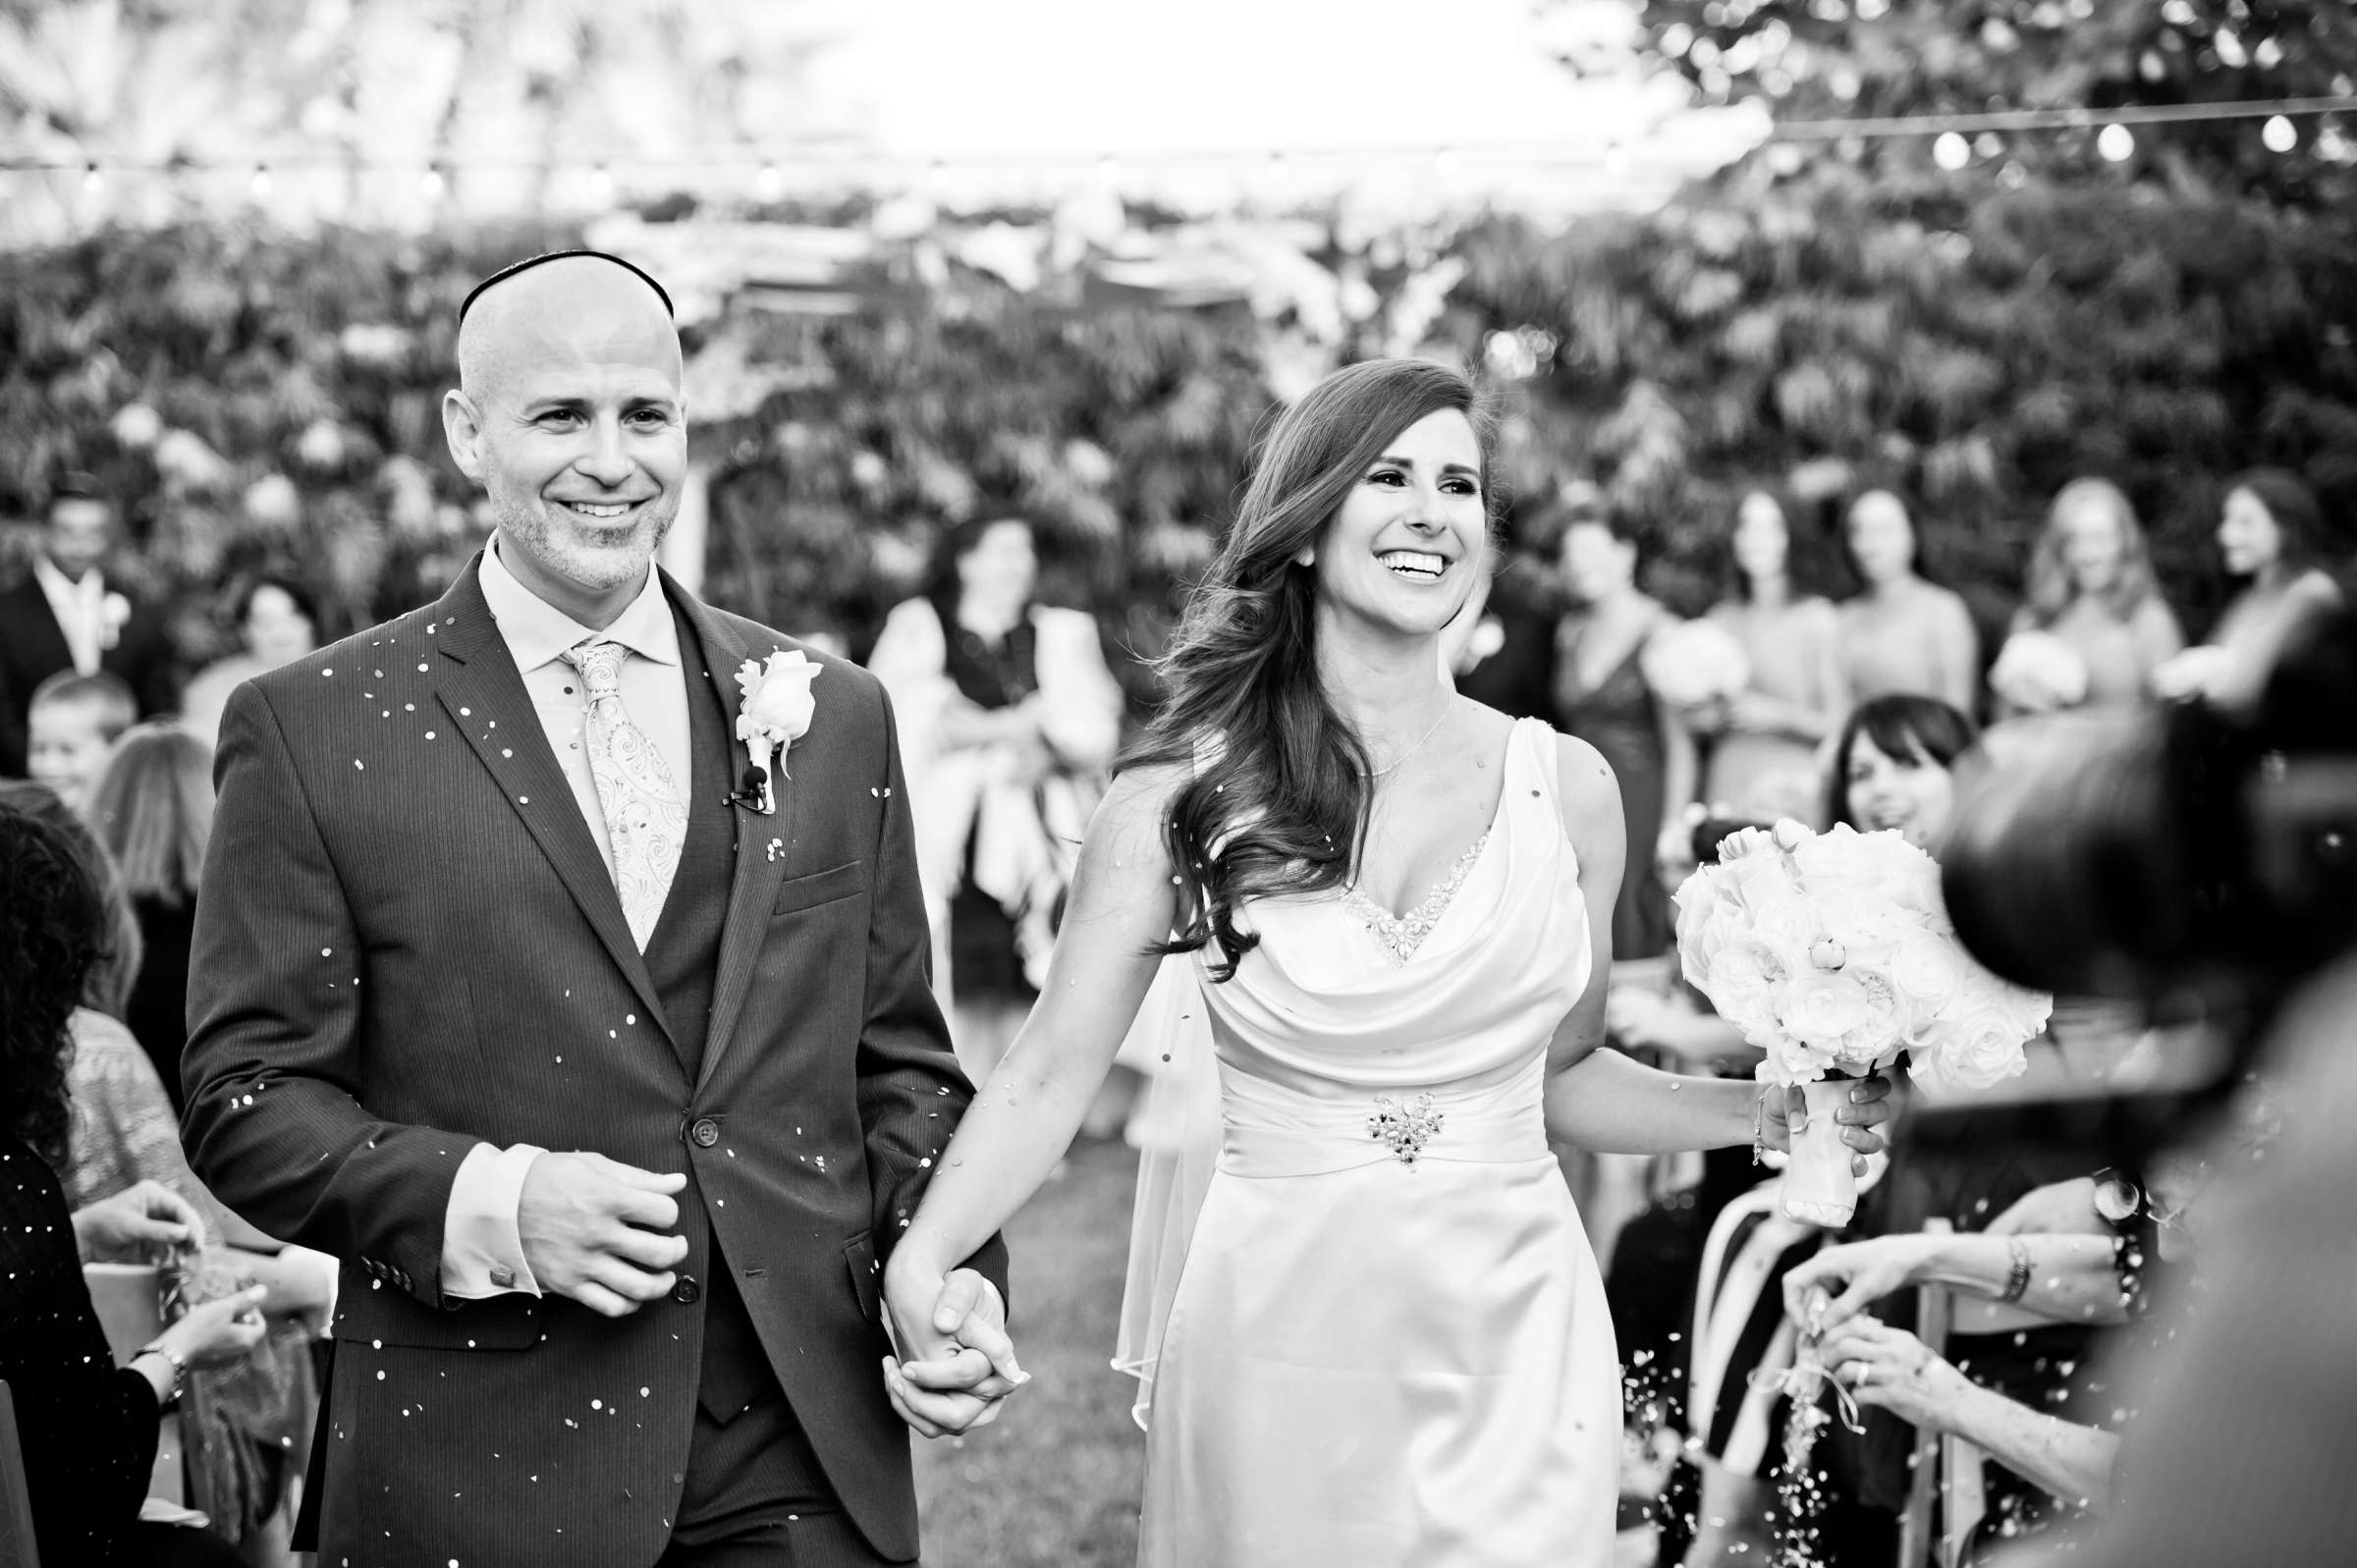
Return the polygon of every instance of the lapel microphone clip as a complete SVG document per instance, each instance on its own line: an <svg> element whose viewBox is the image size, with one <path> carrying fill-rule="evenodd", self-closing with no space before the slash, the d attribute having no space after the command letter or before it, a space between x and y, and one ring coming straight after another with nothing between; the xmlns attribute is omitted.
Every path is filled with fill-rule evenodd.
<svg viewBox="0 0 2357 1568"><path fill-rule="evenodd" d="M740 777L739 788L720 798L723 806L743 806L749 808L757 808L760 802L764 777L758 768L748 765Z"/></svg>

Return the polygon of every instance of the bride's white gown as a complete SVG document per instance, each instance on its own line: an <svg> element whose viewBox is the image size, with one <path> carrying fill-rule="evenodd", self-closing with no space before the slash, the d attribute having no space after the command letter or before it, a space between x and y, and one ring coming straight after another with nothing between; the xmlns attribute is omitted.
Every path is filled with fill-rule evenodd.
<svg viewBox="0 0 2357 1568"><path fill-rule="evenodd" d="M1332 894L1264 900L1246 911L1262 939L1229 983L1203 985L1218 1058L1222 1148L1188 1245L1155 1366L1139 1561L1155 1568L1604 1568L1613 1545L1621 1406L1614 1337L1594 1258L1544 1133L1541 1098L1549 1039L1590 978L1589 936L1574 858L1557 811L1554 731L1527 720L1512 730L1497 819L1422 938L1371 929L1364 906Z"/></svg>

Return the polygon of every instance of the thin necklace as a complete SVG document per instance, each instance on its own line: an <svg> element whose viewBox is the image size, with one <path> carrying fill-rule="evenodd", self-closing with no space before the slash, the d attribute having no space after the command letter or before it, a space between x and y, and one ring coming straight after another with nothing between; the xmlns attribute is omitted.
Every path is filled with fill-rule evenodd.
<svg viewBox="0 0 2357 1568"><path fill-rule="evenodd" d="M1380 780L1395 772L1421 749L1432 737L1453 708L1454 696L1453 693L1434 723L1416 742L1404 751L1389 766L1363 775L1370 780Z"/></svg>

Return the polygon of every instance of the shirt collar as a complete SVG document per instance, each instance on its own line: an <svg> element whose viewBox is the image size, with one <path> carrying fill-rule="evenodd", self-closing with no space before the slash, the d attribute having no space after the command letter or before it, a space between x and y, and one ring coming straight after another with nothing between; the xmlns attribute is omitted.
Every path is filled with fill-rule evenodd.
<svg viewBox="0 0 2357 1568"><path fill-rule="evenodd" d="M35 555L32 569L36 579L53 602L61 599L71 602L101 599L105 591L101 571L93 567L79 582L68 578L44 552Z"/></svg>
<svg viewBox="0 0 2357 1568"><path fill-rule="evenodd" d="M602 632L589 628L535 595L501 562L497 534L483 552L479 580L487 605L521 672L534 671L583 641L601 638L618 642L635 654L661 664L676 666L682 663L676 627L654 568L650 565L644 586L623 613Z"/></svg>

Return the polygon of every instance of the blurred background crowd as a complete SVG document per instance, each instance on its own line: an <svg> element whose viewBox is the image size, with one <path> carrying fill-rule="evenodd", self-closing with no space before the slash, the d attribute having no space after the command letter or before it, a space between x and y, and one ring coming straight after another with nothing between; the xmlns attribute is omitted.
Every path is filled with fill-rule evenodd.
<svg viewBox="0 0 2357 1568"><path fill-rule="evenodd" d="M0 806L65 832L119 936L75 1011L70 1200L91 1206L155 1181L196 1206L221 1279L267 1284L270 1334L198 1376L177 1496L256 1561L279 1560L315 1392L301 1343L324 1314L333 1274L212 1206L177 1153L181 1016L220 710L238 682L441 592L488 531L439 431L463 292L517 255L587 243L640 260L681 301L693 471L664 565L709 598L869 665L894 691L958 1050L978 1078L1005 1048L1041 975L1076 840L1121 742L1157 699L1153 662L1225 522L1266 411L1336 364L1381 352L1471 365L1494 399L1500 550L1488 590L1453 639L1460 688L1591 740L1618 774L1633 867L1614 921L1616 1044L1655 1059L1749 1076L1755 1054L1676 979L1671 892L1733 826L1781 818L1895 829L1938 852L1961 769L2001 768L2062 714L2135 716L2250 681L2285 610L2339 604L2357 534L2357 16L2333 0L1556 0L1471 8L1418 86L1449 135L1354 129L1376 86L1343 92L1323 123L1225 127L1217 74L1176 98L1073 7L892 41L817 0L724 17L684 3L0 0ZM2108 1504L2112 1436L2128 1420L2099 1341L2142 1336L2154 1280L2191 1256L2202 1183L2268 1120L2246 1105L2211 1146L2153 1170L2098 1170L2090 1153L1892 1162L1838 1238L1774 1213L1744 1156L1656 1163L1565 1154L1630 1366L1629 1561L1891 1561L1929 1472L1974 1479L1940 1514L1959 1541ZM928 1508L992 1562L1125 1560L1136 1453L1109 1380L1079 1370L1066 1408L929 1461ZM1079 1369L1102 1369L1130 1172L1118 1147L1143 1060L1117 1073L1020 1260ZM1914 1381L1829 1438L1804 1486L1782 1450L1798 1303L1808 1285L1879 1311L1852 1355L1891 1353ZM932 55L990 46L995 98L1070 95L1057 115L948 139L901 97L957 75ZM2035 1071L2100 1083L2174 1039L2118 1008L2064 999ZM1383 17L1312 4L1267 25L1274 71L1333 75L1275 45L1361 50ZM1060 1536L973 1483L1054 1471ZM1468 121L1445 99L1519 102L1528 121ZM1026 90L1009 45L1045 36L1048 65ZM862 59L886 69L849 109L840 86ZM1507 40L1476 74L1448 50ZM1921 1283L1956 1293L1926 1321Z"/></svg>

